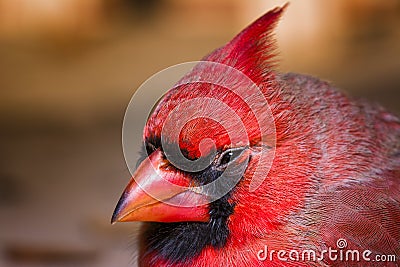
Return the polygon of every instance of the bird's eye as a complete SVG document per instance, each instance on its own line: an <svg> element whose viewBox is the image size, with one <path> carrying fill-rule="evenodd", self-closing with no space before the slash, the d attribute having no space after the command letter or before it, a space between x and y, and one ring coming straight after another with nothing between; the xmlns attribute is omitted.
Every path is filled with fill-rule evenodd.
<svg viewBox="0 0 400 267"><path fill-rule="evenodd" d="M218 163L218 167L226 167L229 163L233 161L241 155L244 150L244 148L233 148L225 151L220 155Z"/></svg>

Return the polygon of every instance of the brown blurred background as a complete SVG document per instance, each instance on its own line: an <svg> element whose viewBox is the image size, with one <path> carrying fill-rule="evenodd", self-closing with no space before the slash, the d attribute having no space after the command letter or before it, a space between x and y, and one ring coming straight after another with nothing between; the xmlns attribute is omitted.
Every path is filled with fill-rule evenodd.
<svg viewBox="0 0 400 267"><path fill-rule="evenodd" d="M168 66L186 61L197 60L230 39L245 26L269 9L287 1L252 0L0 0L0 152L0 266L134 266L135 237L136 224L110 225L109 220L117 200L129 178L121 149L121 126L125 108L136 88L150 76ZM277 30L281 62L280 70L307 73L329 80L350 94L379 102L400 114L400 2L396 0L377 1L373 0L293 0Z"/></svg>

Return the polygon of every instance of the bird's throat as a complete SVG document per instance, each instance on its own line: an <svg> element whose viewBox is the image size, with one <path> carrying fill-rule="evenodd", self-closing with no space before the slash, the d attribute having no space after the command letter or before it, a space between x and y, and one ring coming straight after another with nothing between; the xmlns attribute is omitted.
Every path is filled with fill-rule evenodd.
<svg viewBox="0 0 400 267"><path fill-rule="evenodd" d="M234 212L234 204L228 203L228 195L210 204L210 222L189 222L167 223L147 223L142 227L146 228L142 232L141 240L143 240L142 256L146 258L147 256L151 255L151 263L157 266L157 262L163 262L176 263L189 262L197 257L205 248L210 246L216 249L223 247L226 243L229 237L230 233L227 222L229 217Z"/></svg>

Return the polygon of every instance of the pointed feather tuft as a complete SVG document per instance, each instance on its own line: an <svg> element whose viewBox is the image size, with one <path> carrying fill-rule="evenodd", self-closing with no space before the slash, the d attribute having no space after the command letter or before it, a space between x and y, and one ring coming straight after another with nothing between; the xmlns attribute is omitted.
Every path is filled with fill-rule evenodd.
<svg viewBox="0 0 400 267"><path fill-rule="evenodd" d="M264 81L268 80L268 75L276 63L275 58L276 42L273 32L280 18L288 5L288 3L282 7L278 7L270 11L252 23L240 33L232 40L224 46L214 51L203 59L203 60L216 62L225 64L235 68L241 71L247 75L255 82L259 84Z"/></svg>

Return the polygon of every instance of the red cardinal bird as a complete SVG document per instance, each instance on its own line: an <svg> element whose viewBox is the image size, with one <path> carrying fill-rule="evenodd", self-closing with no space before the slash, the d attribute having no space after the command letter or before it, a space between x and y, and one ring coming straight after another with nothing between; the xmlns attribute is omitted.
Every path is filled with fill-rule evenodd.
<svg viewBox="0 0 400 267"><path fill-rule="evenodd" d="M276 8L258 19L228 43L204 58L204 62L223 64L241 72L258 86L269 105L275 126L261 122L257 118L268 121L269 115L251 91L240 96L230 88L208 83L184 83L170 90L160 101L149 118L144 130L144 140L146 155L139 165L116 207L111 221L145 221L141 234L141 243L139 263L143 266L400 266L400 119L380 107L351 99L328 83L312 77L296 74L282 74L275 71L273 30L285 8ZM239 84L229 72L222 73L201 63L182 79L216 76L227 84ZM176 145L190 163L207 162L207 168L191 171L180 167L168 160L167 147ZM212 99L224 104L213 108L209 117L183 121L187 115L209 107ZM213 189L226 188L230 189L222 197L210 200L211 190L193 190L217 180L219 184ZM245 166L238 180L232 182L229 175L220 178L226 169L243 166L244 161ZM253 176L259 166L263 178L256 190L250 190ZM247 140L231 138L228 127L245 131ZM177 108L180 104L197 99L210 101L192 103L191 109ZM275 155L271 167L261 155ZM182 112L172 116L168 127L164 127L173 109ZM228 116L225 107L234 112L235 116ZM242 123L241 128L235 124L238 117Z"/></svg>

